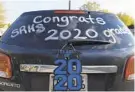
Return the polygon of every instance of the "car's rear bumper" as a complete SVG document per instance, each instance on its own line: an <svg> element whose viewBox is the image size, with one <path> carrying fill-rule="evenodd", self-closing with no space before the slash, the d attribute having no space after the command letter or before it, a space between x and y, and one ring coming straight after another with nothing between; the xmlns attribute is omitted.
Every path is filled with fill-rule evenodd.
<svg viewBox="0 0 135 92"><path fill-rule="evenodd" d="M117 76L115 79L115 81L111 89L108 90L115 91L134 91L134 80L127 81L121 78L121 76Z"/></svg>
<svg viewBox="0 0 135 92"><path fill-rule="evenodd" d="M128 81L124 82L118 82L120 83L117 82L115 83L111 91L134 91L134 81Z"/></svg>
<svg viewBox="0 0 135 92"><path fill-rule="evenodd" d="M40 75L31 74L30 76L30 74L26 74L25 78L23 79L21 83L13 82L10 80L8 80L0 78L0 90L11 91L26 91L24 90L31 91L29 90L36 91L48 91L49 89L49 74L46 74L42 76ZM88 86L88 90L91 91L134 91L134 81L124 81L120 79L122 78L118 77L116 77L115 76L115 81L114 81L110 79L114 79L114 78L107 78L107 76L113 76L111 75L103 75L105 74L101 75L102 74L98 75L97 74L95 75L89 75ZM111 83L114 82L113 84Z"/></svg>
<svg viewBox="0 0 135 92"><path fill-rule="evenodd" d="M96 66L92 66L86 67L87 66L83 67L83 73L87 74L88 80L87 85L88 83L88 91L133 91L134 89L134 81L124 81L121 75L116 74L117 70L117 67L115 66ZM37 70L41 70L39 71L35 70L37 71L32 70L30 73L30 69L26 70L25 68L24 70L22 66L20 69L21 72L20 73L18 77L17 75L15 79L15 77L10 80L5 79L1 78L0 79L0 88L1 90L10 91L26 91L24 90L31 91L49 91L49 82L50 74L52 74L55 67L51 66L40 66L43 68ZM32 64L31 66L33 66ZM29 70L29 72L27 71ZM35 72L32 72L33 71Z"/></svg>

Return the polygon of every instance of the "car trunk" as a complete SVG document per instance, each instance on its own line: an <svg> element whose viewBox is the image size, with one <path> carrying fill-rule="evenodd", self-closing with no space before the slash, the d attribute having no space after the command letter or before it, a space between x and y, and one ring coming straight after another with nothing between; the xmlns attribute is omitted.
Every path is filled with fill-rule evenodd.
<svg viewBox="0 0 135 92"><path fill-rule="evenodd" d="M122 75L123 73L124 64L127 57L127 53L125 52L121 52L123 51L119 50L120 54L119 52L118 54L118 50L97 50L78 50L79 54L79 60L81 60L82 66L95 66L99 67L101 66L105 67L110 66L117 66L117 71L108 72L108 69L104 69L100 72L98 68L98 70L94 70L95 72L88 70L90 72L86 72L88 79L88 90L90 91L97 90L95 91L107 90L111 89L112 86L114 82L116 75L123 77ZM24 71L20 71L20 66L21 64L34 65L44 65L55 66L54 62L56 59L56 55L57 57L58 50L54 50L38 51L39 50L35 51L32 52L28 50L25 50L22 54L22 52L13 53L11 54L13 66L13 73L16 78L17 82L22 84L26 90L31 90L35 91L39 90L44 91L42 90L48 91L49 89L50 78L50 74L54 74L53 73L52 71L45 72L41 72L35 71L36 72ZM121 55L123 56L121 59ZM83 71L82 73L84 73Z"/></svg>

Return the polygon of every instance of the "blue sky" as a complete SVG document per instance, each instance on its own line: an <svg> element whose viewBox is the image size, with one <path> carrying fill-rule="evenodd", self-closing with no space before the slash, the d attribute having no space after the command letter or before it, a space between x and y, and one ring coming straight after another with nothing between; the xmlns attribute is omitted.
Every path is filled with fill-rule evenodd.
<svg viewBox="0 0 135 92"><path fill-rule="evenodd" d="M13 22L18 16L24 12L29 11L41 10L58 9L68 9L68 0L0 0L2 1L6 11L7 22ZM120 12L125 12L134 17L135 19L135 0L91 0L89 1L94 1L100 4L102 8L110 10L110 11L115 13ZM90 0L71 0L72 4L71 5L72 9L79 9L79 7L85 3L87 3L85 2Z"/></svg>

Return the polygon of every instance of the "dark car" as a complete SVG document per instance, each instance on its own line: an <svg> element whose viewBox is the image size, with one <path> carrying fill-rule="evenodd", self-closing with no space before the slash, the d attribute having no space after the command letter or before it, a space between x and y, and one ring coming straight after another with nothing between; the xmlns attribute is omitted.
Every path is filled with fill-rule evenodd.
<svg viewBox="0 0 135 92"><path fill-rule="evenodd" d="M35 11L23 13L10 27L2 36L0 42L0 90L9 91L58 91L66 90L71 91L108 91L134 91L134 39L132 34L128 28L120 21L118 17L113 14L93 11L67 10L47 10L45 11Z"/></svg>

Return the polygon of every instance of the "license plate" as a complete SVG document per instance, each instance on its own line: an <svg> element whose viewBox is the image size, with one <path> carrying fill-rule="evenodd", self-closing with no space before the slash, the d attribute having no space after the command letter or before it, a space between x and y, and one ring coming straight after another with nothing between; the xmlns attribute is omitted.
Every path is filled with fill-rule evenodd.
<svg viewBox="0 0 135 92"><path fill-rule="evenodd" d="M82 81L83 81L82 85L83 83L82 88L80 91L87 91L87 85L88 87L87 83L87 79L88 79L86 74L81 74L82 76ZM54 86L57 82L53 80L54 76L54 74L50 74L49 87L49 91L54 91L54 90L53 87L54 89L53 84ZM67 85L67 83L64 84Z"/></svg>

